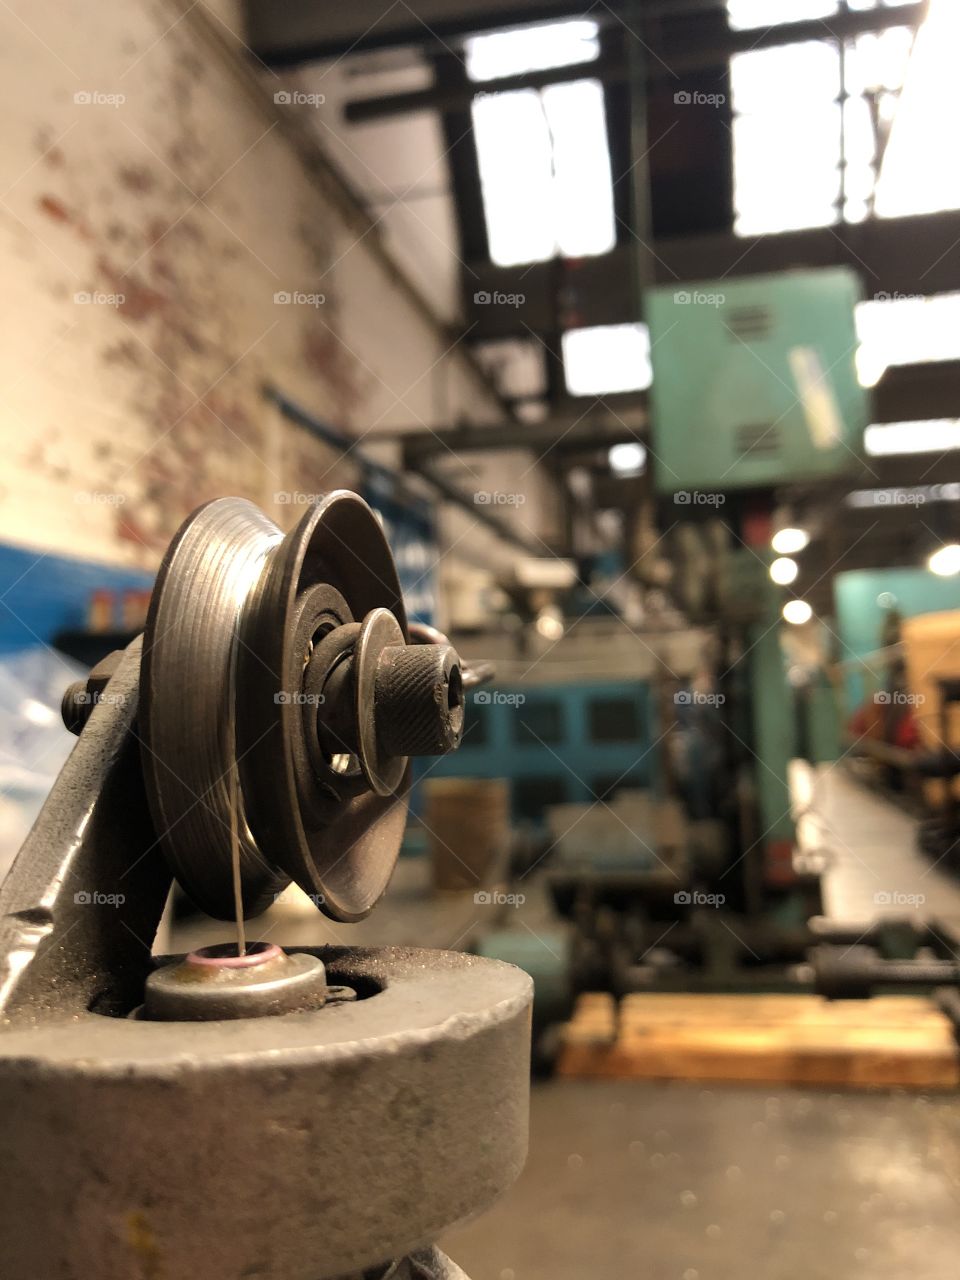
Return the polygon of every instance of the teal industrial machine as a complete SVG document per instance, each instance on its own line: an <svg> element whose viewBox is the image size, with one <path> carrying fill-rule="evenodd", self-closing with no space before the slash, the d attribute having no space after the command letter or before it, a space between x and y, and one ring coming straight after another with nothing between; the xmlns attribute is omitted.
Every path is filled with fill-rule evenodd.
<svg viewBox="0 0 960 1280"><path fill-rule="evenodd" d="M858 277L846 267L700 282L676 288L653 288L646 293L645 308L652 349L653 380L651 391L653 437L657 462L655 484L661 493L722 492L832 476L855 468L868 416L867 394L856 377L855 306L862 296Z"/></svg>

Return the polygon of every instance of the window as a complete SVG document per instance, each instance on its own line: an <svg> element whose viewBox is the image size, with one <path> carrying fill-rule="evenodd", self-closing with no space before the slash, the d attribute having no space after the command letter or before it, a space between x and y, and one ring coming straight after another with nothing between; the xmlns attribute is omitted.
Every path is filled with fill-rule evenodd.
<svg viewBox="0 0 960 1280"><path fill-rule="evenodd" d="M573 396L597 395L646 389L652 383L649 332L645 324L631 324L593 327L567 331L561 338L566 387Z"/></svg>
<svg viewBox="0 0 960 1280"><path fill-rule="evenodd" d="M876 207L879 216L902 216L960 208L960 173L952 149L960 124L960 101L956 88L956 69L960 48L960 9L955 0L931 0L928 16L920 29L904 80L902 96L892 126L877 192ZM934 153L938 148L944 151L938 160Z"/></svg>
<svg viewBox="0 0 960 1280"><path fill-rule="evenodd" d="M746 52L731 59L734 154L735 226L737 234L750 235L832 224L841 218L854 223L869 217L880 200L877 167L911 60L913 33L907 26L898 26L841 41L823 39Z"/></svg>
<svg viewBox="0 0 960 1280"><path fill-rule="evenodd" d="M960 359L960 292L926 296L887 297L879 294L875 299L858 304L856 311L856 324L860 345L856 356L858 373L862 385L874 386L889 366Z"/></svg>
<svg viewBox="0 0 960 1280"><path fill-rule="evenodd" d="M572 257L601 254L613 248L616 239L611 173L603 88L599 81L590 78L534 89L496 93L496 77L592 60L598 56L597 24L581 20L476 37L466 42L468 75L485 86L471 104L491 259L502 267L547 260L559 254Z"/></svg>
<svg viewBox="0 0 960 1280"><path fill-rule="evenodd" d="M823 40L743 53L731 58L731 83L733 112L735 232L747 235L829 224L836 220L840 188L841 110L837 100L840 89L839 48Z"/></svg>
<svg viewBox="0 0 960 1280"><path fill-rule="evenodd" d="M840 0L726 0L730 26L737 30L780 25L784 23L827 18L837 14L841 7ZM847 0L844 7L856 11L861 11L899 6L911 0Z"/></svg>
<svg viewBox="0 0 960 1280"><path fill-rule="evenodd" d="M730 27L737 30L775 25L790 22L828 17L837 13L839 0L726 0Z"/></svg>
<svg viewBox="0 0 960 1280"><path fill-rule="evenodd" d="M515 744L527 746L555 745L561 743L563 736L563 710L560 702L543 700L537 701L529 699L514 709L513 737Z"/></svg>
<svg viewBox="0 0 960 1280"><path fill-rule="evenodd" d="M641 735L640 719L636 702L626 697L592 699L588 705L589 739L595 743L614 743L637 742Z"/></svg>
<svg viewBox="0 0 960 1280"><path fill-rule="evenodd" d="M598 28L596 22L581 20L535 25L517 30L475 36L465 41L466 70L473 81L485 81L535 70L542 70L596 60L599 55Z"/></svg>
<svg viewBox="0 0 960 1280"><path fill-rule="evenodd" d="M927 453L943 453L960 449L960 419L940 419L877 424L869 425L864 432L865 451L868 456L879 457Z"/></svg>

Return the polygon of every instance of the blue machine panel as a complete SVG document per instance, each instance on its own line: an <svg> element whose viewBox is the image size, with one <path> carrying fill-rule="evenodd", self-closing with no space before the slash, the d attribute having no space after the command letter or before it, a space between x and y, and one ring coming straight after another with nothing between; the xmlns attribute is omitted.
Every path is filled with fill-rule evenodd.
<svg viewBox="0 0 960 1280"><path fill-rule="evenodd" d="M505 778L510 782L513 820L541 822L545 806L561 803L581 803L610 798L617 789L653 786L655 771L651 692L646 681L613 681L479 689L468 697L463 745L454 755L427 763L422 772L431 776Z"/></svg>

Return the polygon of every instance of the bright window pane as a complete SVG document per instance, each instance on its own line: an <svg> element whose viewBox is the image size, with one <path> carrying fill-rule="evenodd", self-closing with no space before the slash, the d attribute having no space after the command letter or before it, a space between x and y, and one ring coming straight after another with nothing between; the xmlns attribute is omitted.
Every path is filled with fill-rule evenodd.
<svg viewBox="0 0 960 1280"><path fill-rule="evenodd" d="M474 100L472 110L491 257L494 262L505 265L544 260L552 256L556 248L551 216L552 146L540 95L535 89L502 94L482 96Z"/></svg>
<svg viewBox="0 0 960 1280"><path fill-rule="evenodd" d="M730 27L738 30L776 25L788 22L827 17L837 14L838 6L837 0L727 0Z"/></svg>
<svg viewBox="0 0 960 1280"><path fill-rule="evenodd" d="M740 234L761 234L809 226L828 225L838 219L841 110L837 100L840 89L840 64L838 47L818 40L737 55L731 61L732 102L734 109L734 175L735 231Z"/></svg>
<svg viewBox="0 0 960 1280"><path fill-rule="evenodd" d="M599 56L598 27L594 21L576 20L528 27L516 30L476 36L465 40L466 67L468 76L475 82L594 60Z"/></svg>
<svg viewBox="0 0 960 1280"><path fill-rule="evenodd" d="M649 334L645 324L628 324L611 326L601 326L569 331L562 335L562 349L567 390L572 395L598 395L646 389L652 381Z"/></svg>
<svg viewBox="0 0 960 1280"><path fill-rule="evenodd" d="M731 85L733 110L738 113L763 113L786 119L798 117L809 104L825 105L838 97L840 86L840 69L838 47L825 41L809 41L768 49L757 50L736 55L731 60Z"/></svg>
<svg viewBox="0 0 960 1280"><path fill-rule="evenodd" d="M615 239L611 165L607 140L603 89L598 81L579 81L574 83L552 86L542 91L544 112L553 140L554 181L551 198L554 214L556 247L563 256L572 257L605 253L614 247Z"/></svg>
<svg viewBox="0 0 960 1280"><path fill-rule="evenodd" d="M873 384L888 366L960 359L960 292L926 297L882 298L860 303L856 309L856 326L861 345L856 358L862 381Z"/></svg>
<svg viewBox="0 0 960 1280"><path fill-rule="evenodd" d="M876 457L954 451L960 449L960 420L951 419L875 424L865 428L864 441L866 455Z"/></svg>
<svg viewBox="0 0 960 1280"><path fill-rule="evenodd" d="M615 244L612 183L602 89L599 82L584 80L547 88L478 96L473 103L473 117L491 259L503 266L546 260L559 253L572 257L604 253Z"/></svg>
<svg viewBox="0 0 960 1280"><path fill-rule="evenodd" d="M957 91L957 63L960 56L960 7L955 0L931 0L928 17L919 31L907 71L877 189L876 208L881 216L903 216L960 207L960 167L955 162L953 142L960 130L960 95Z"/></svg>

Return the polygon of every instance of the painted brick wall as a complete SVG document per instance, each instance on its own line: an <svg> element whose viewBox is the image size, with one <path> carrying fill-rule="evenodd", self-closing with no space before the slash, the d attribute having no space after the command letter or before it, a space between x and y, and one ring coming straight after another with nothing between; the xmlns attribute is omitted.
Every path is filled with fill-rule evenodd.
<svg viewBox="0 0 960 1280"><path fill-rule="evenodd" d="M186 512L212 496L235 492L258 501L282 524L301 510L273 500L278 491L319 491L357 480L355 469L285 422L260 398L261 383L268 377L318 415L353 432L392 425L437 424L437 370L443 373L443 420L495 421L499 411L481 378L417 306L376 249L376 236L296 153L269 93L230 65L248 58L235 36L241 21L231 0L190 8L165 0L81 4L78 0L17 0L0 10L6 113L0 140L0 262L4 284L0 313L0 437L5 465L0 482L0 541L149 569ZM476 554L486 541L457 516L448 534ZM208 30L236 51L220 56ZM276 294L319 296L277 303Z"/></svg>

